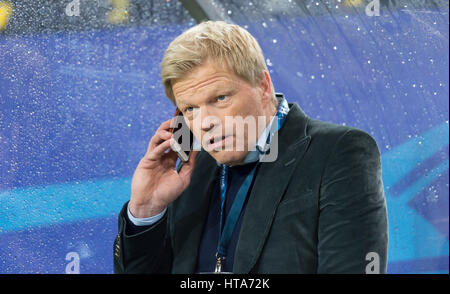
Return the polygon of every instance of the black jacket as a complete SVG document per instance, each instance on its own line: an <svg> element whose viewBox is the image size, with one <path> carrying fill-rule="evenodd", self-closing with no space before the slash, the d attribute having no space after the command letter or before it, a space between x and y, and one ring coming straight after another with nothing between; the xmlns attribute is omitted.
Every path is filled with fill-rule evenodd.
<svg viewBox="0 0 450 294"><path fill-rule="evenodd" d="M387 264L388 228L387 212L382 180L380 153L376 143L372 137L362 130L311 119L294 103L278 136L278 157L276 161L262 163L256 176L254 185L250 193L235 253L233 273L366 273L366 269L374 270L378 260L380 273L385 273ZM160 221L144 232L129 236L125 234L127 203L119 214L119 231L114 243L114 273L193 273L196 265L198 249L207 213L213 182L218 176L218 167L215 160L203 149L197 156L196 165L189 186L178 199L169 206L166 214Z"/></svg>

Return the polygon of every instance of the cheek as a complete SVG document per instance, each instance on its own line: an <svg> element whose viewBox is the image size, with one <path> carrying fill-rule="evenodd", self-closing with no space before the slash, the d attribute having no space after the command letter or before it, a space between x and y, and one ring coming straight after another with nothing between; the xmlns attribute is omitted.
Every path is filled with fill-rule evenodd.
<svg viewBox="0 0 450 294"><path fill-rule="evenodd" d="M256 91L248 91L244 97L242 98L240 102L242 111L247 115L254 115L254 116L261 112L261 107L262 107L261 103L261 99Z"/></svg>
<svg viewBox="0 0 450 294"><path fill-rule="evenodd" d="M252 115L254 110L255 104L256 103L252 100L254 99L244 98L238 98L239 100L235 103L233 105L229 111L229 115L234 116L239 116L243 118L247 117L248 115Z"/></svg>

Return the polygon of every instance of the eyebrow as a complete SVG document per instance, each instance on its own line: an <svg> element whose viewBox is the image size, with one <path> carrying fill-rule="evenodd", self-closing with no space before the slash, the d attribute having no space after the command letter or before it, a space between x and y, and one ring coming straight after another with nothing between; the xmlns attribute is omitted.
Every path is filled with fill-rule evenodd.
<svg viewBox="0 0 450 294"><path fill-rule="evenodd" d="M234 93L236 89L236 87L231 85L232 86L223 86L219 85L216 89L210 91L210 92L207 99L209 101L219 96L220 95L225 95L223 94L218 94L222 92L224 92L227 94ZM188 106L193 105L190 103L186 103L182 100L179 100L178 106L180 109L185 107Z"/></svg>

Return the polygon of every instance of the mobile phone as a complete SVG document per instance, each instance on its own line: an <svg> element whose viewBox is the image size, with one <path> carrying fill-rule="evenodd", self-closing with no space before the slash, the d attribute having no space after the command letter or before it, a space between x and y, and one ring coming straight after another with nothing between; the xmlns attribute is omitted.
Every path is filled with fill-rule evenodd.
<svg viewBox="0 0 450 294"><path fill-rule="evenodd" d="M172 125L169 131L172 132L175 143L171 145L171 149L176 152L178 156L183 162L187 162L189 160L189 156L193 148L194 138L193 134L190 130L184 119L182 112L177 108L174 115L174 120Z"/></svg>

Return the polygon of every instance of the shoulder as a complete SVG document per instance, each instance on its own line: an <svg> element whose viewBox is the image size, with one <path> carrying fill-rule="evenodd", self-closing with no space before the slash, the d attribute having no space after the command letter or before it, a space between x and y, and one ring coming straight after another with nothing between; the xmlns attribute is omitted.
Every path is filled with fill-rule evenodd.
<svg viewBox="0 0 450 294"><path fill-rule="evenodd" d="M335 124L310 118L308 122L307 133L315 143L325 146L329 148L332 146L346 146L346 147L358 145L365 146L369 148L373 148L378 149L377 143L373 137L364 130L354 127Z"/></svg>

